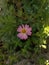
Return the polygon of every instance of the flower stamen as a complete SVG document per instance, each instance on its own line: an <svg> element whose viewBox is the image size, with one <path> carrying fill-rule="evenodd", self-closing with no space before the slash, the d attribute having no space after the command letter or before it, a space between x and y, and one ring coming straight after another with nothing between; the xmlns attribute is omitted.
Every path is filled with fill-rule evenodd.
<svg viewBox="0 0 49 65"><path fill-rule="evenodd" d="M23 28L21 32L23 33L26 33L26 30L24 29Z"/></svg>

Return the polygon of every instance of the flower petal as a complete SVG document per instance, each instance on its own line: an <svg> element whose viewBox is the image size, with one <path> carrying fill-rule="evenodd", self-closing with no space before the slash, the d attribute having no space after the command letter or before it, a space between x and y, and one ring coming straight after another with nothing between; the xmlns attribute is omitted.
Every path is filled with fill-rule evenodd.
<svg viewBox="0 0 49 65"><path fill-rule="evenodd" d="M28 26L26 23L25 28L29 28L29 24Z"/></svg>
<svg viewBox="0 0 49 65"><path fill-rule="evenodd" d="M26 34L30 36L32 33L32 28L31 27L26 29Z"/></svg>
<svg viewBox="0 0 49 65"><path fill-rule="evenodd" d="M32 32L28 32L27 35L31 36Z"/></svg>
<svg viewBox="0 0 49 65"><path fill-rule="evenodd" d="M17 30L17 32L21 32L22 28L20 25Z"/></svg>
<svg viewBox="0 0 49 65"><path fill-rule="evenodd" d="M17 35L20 39L25 40L29 37L27 35L22 33L18 33Z"/></svg>
<svg viewBox="0 0 49 65"><path fill-rule="evenodd" d="M28 27L30 26L26 24L25 27L26 30L32 31L32 28L30 27Z"/></svg>
<svg viewBox="0 0 49 65"><path fill-rule="evenodd" d="M22 36L24 40L25 40L29 37L25 34L22 35L24 36Z"/></svg>
<svg viewBox="0 0 49 65"><path fill-rule="evenodd" d="M27 29L30 31L32 31L32 28L30 27Z"/></svg>
<svg viewBox="0 0 49 65"><path fill-rule="evenodd" d="M24 28L24 25L22 23L22 28Z"/></svg>

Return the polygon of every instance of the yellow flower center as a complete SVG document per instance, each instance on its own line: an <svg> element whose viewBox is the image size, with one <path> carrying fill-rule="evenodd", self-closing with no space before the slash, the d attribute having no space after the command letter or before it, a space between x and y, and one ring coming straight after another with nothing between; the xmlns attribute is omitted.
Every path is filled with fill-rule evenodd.
<svg viewBox="0 0 49 65"><path fill-rule="evenodd" d="M26 30L24 29L23 28L21 32L23 33L26 33Z"/></svg>

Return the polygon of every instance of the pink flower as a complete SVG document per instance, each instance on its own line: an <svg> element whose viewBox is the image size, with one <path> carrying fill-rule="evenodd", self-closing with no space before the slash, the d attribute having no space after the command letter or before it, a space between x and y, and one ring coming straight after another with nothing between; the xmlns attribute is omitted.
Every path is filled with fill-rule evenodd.
<svg viewBox="0 0 49 65"><path fill-rule="evenodd" d="M29 37L27 36L31 36L32 32L32 28L30 27L28 27L30 26L26 24L26 25L19 26L17 30L17 32L19 32L17 35L17 37L23 40L25 40Z"/></svg>

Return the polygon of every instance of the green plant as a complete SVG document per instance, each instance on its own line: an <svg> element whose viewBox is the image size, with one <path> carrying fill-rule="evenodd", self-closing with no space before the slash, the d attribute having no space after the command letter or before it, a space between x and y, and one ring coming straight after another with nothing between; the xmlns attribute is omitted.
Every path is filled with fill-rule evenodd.
<svg viewBox="0 0 49 65"><path fill-rule="evenodd" d="M0 40L1 42L2 40L2 44L0 41L1 46L0 45L1 48L1 53L3 53L2 51L4 51L4 52L3 57L5 54L5 59L6 57L5 52L7 52L7 57L11 60L10 64L11 62L11 65L13 60L17 60L17 57L16 59L12 57L14 55L15 52L15 55L18 53L22 54L23 56L27 57L28 53L28 52L32 54L33 53L40 53L41 52L41 48L44 46L41 46L46 44L46 39L48 35L49 31L45 32L45 28L49 26L49 1L47 0L35 0L37 1L33 0L27 0L29 1L24 0L20 1L22 0L16 0L18 1L12 0L11 1L9 0L8 2L5 0L4 5L5 3L5 7L3 7L3 10L0 17ZM32 28L32 36L30 37L25 41L20 40L17 36L17 29L19 25L21 25L22 24L29 24ZM0 55L2 59L2 55L0 53ZM28 56L28 57L29 58L31 55ZM10 55L10 59L9 57ZM12 61L11 59L12 58Z"/></svg>

